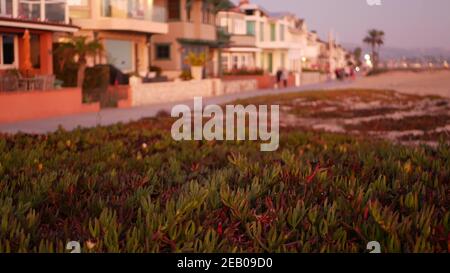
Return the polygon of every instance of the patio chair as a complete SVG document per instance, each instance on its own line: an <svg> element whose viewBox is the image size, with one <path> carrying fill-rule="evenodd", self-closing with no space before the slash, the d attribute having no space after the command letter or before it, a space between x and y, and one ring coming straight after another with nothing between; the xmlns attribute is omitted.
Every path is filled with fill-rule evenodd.
<svg viewBox="0 0 450 273"><path fill-rule="evenodd" d="M55 81L55 75L48 75L45 77L44 86L44 90L49 90L54 89Z"/></svg>
<svg viewBox="0 0 450 273"><path fill-rule="evenodd" d="M38 75L40 76L36 76L32 79L29 80L33 83L29 86L31 86L33 90L37 90L42 91L46 90L45 87L46 76Z"/></svg>

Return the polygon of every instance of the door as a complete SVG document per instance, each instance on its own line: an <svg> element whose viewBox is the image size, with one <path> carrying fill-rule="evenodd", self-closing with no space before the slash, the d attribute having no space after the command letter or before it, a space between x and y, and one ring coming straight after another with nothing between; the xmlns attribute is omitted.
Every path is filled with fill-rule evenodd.
<svg viewBox="0 0 450 273"><path fill-rule="evenodd" d="M268 71L271 73L273 73L273 53L268 53Z"/></svg>

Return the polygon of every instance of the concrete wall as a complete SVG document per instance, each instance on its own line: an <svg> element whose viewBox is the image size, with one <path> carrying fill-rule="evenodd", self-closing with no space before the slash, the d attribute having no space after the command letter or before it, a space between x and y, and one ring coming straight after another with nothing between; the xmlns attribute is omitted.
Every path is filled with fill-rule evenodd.
<svg viewBox="0 0 450 273"><path fill-rule="evenodd" d="M197 96L206 97L218 96L226 94L242 92L252 91L257 89L257 80L246 80L224 81L217 79L206 79L199 81L179 81L159 83L146 83L134 82L133 81L129 89L128 100L119 104L119 107L135 106L139 106L151 104L163 103L190 100Z"/></svg>
<svg viewBox="0 0 450 273"><path fill-rule="evenodd" d="M303 72L301 75L301 85L314 84L323 82L327 81L328 78L326 74L324 74L317 72Z"/></svg>
<svg viewBox="0 0 450 273"><path fill-rule="evenodd" d="M92 104L82 104L82 93L80 89L74 88L64 88L66 89L43 91L33 91L0 93L0 123L5 123L59 116L80 113L100 111L100 107L98 103Z"/></svg>

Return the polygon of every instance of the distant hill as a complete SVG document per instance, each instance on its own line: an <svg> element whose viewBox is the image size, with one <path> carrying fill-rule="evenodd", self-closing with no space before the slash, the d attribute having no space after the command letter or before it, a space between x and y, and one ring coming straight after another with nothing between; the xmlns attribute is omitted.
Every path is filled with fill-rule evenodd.
<svg viewBox="0 0 450 273"><path fill-rule="evenodd" d="M419 58L430 57L439 58L450 59L450 50L441 48L409 48L403 49L405 48L389 47L383 46L381 50L381 59L391 59L414 58ZM366 46L349 43L343 43L343 45L346 49L351 50L357 47L361 47L365 53L371 51L370 47Z"/></svg>

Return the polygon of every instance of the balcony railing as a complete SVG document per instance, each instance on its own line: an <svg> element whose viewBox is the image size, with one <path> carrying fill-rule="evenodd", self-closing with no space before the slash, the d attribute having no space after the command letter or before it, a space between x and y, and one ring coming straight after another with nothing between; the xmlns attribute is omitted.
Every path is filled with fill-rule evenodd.
<svg viewBox="0 0 450 273"><path fill-rule="evenodd" d="M0 0L0 17L5 17L22 19L27 20L47 22L58 23L68 23L67 10L67 0Z"/></svg>
<svg viewBox="0 0 450 273"><path fill-rule="evenodd" d="M154 5L149 3L151 1L127 0L102 0L102 17L121 18L130 19L145 20L157 22L167 22L167 11L166 7Z"/></svg>

